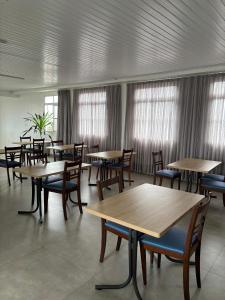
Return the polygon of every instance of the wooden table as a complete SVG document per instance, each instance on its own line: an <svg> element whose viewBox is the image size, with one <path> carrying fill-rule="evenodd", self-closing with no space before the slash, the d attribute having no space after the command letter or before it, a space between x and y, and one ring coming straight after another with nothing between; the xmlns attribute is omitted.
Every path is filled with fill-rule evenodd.
<svg viewBox="0 0 225 300"><path fill-rule="evenodd" d="M47 149L57 151L58 151L60 156L60 160L64 159L63 158L63 152L67 150L73 150L74 148L74 144L63 144L65 145L61 145L49 146L45 148ZM83 145L83 149L84 148L87 148L87 145ZM76 146L77 149L81 148L82 146Z"/></svg>
<svg viewBox="0 0 225 300"><path fill-rule="evenodd" d="M87 212L96 216L116 223L127 227L130 229L129 240L129 274L128 278L124 283L117 285L96 285L96 289L115 289L122 288L129 284L133 278L134 289L138 299L142 299L141 298L137 285L136 276L137 254L137 235L139 231L154 237L159 238L164 234L179 220L194 207L200 203L204 197L203 195L189 193L146 183L122 193L106 199L93 205L92 205L85 209Z"/></svg>
<svg viewBox="0 0 225 300"><path fill-rule="evenodd" d="M100 180L105 180L107 176L106 177L107 171L106 173L107 167L107 163L108 161L117 159L122 157L123 153L123 151L113 150L112 151L108 151L92 153L86 154L87 157L94 158L101 160L102 160L103 163L100 166ZM90 183L88 184L91 186L96 186L96 184ZM137 152L133 152L132 155L135 155L136 153ZM126 179L125 179L124 181L130 181ZM132 180L131 180L132 182L134 181Z"/></svg>
<svg viewBox="0 0 225 300"><path fill-rule="evenodd" d="M202 176L202 173L207 173L209 172L222 163L221 161L215 161L200 159L190 158L187 158L168 164L167 167L181 170L185 170L190 172L188 175L187 186L186 191L190 191L191 193L192 188L193 176L196 171L197 174L197 184L195 193L196 192L197 194L199 183L199 181Z"/></svg>
<svg viewBox="0 0 225 300"><path fill-rule="evenodd" d="M36 187L37 185L37 204L36 208L30 211L18 211L19 214L26 214L35 213L38 209L39 211L39 222L42 223L42 218L41 199L42 179L42 178L53 175L62 174L64 171L64 166L66 161L56 161L58 162L53 162L45 164L40 164L33 166L22 167L17 169L17 172L35 178L37 182ZM82 163L81 169L85 169L90 166L90 164ZM82 205L87 205L87 203L82 202ZM76 201L75 204L77 204Z"/></svg>
<svg viewBox="0 0 225 300"><path fill-rule="evenodd" d="M33 141L17 141L15 142L12 143L18 145L23 146L32 145L33 143ZM45 144L48 144L49 143L50 145L51 141L44 141Z"/></svg>

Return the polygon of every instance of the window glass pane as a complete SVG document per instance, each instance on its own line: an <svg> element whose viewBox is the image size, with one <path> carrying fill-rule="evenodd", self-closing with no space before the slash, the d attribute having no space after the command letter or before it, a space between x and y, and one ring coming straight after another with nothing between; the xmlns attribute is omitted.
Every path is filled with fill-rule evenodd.
<svg viewBox="0 0 225 300"><path fill-rule="evenodd" d="M48 103L53 103L53 96L47 96L45 97L45 101L46 105Z"/></svg>
<svg viewBox="0 0 225 300"><path fill-rule="evenodd" d="M58 96L54 96L54 103L58 103Z"/></svg>

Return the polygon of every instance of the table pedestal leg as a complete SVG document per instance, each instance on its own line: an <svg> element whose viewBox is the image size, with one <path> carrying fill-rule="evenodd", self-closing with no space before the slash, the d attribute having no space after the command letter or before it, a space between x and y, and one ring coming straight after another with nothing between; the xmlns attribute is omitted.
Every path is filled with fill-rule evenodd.
<svg viewBox="0 0 225 300"><path fill-rule="evenodd" d="M120 284L98 285L97 285L94 287L98 290L107 289L120 289L126 287L131 281L132 280L135 293L137 297L137 299L141 300L142 299L140 293L138 289L136 277L137 261L137 232L133 230L130 230L129 237L128 245L129 259L129 272L128 277L125 282L124 282Z"/></svg>

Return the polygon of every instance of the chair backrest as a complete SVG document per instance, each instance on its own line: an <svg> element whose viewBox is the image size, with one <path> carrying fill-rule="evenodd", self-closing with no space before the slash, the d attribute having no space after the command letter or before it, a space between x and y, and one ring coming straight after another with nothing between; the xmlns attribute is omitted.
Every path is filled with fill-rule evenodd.
<svg viewBox="0 0 225 300"><path fill-rule="evenodd" d="M100 146L99 148L99 144L92 144L94 145L90 145L88 148L88 152L90 153L95 152L99 152Z"/></svg>
<svg viewBox="0 0 225 300"><path fill-rule="evenodd" d="M121 162L124 164L128 166L131 166L131 164L133 153L133 149L129 150L125 149L123 149L123 153L121 158L120 161Z"/></svg>
<svg viewBox="0 0 225 300"><path fill-rule="evenodd" d="M100 201L104 200L103 193L103 188L106 188L111 186L115 184L118 184L119 193L122 193L123 191L122 179L121 174L120 175L113 178L108 179L103 181L97 181L97 187L99 199Z"/></svg>
<svg viewBox="0 0 225 300"><path fill-rule="evenodd" d="M152 152L153 164L153 174L154 174L159 170L163 169L164 167L163 159L162 150L156 152Z"/></svg>
<svg viewBox="0 0 225 300"><path fill-rule="evenodd" d="M40 150L44 155L44 143L45 139L44 138L40 139L35 139L34 137L33 142L33 150L37 151Z"/></svg>
<svg viewBox="0 0 225 300"><path fill-rule="evenodd" d="M206 198L198 205L193 209L192 215L187 234L185 245L185 255L190 255L193 251L201 242L202 234L209 205L210 201L210 197L209 197L207 198Z"/></svg>
<svg viewBox="0 0 225 300"><path fill-rule="evenodd" d="M31 136L20 136L20 142L31 142ZM28 146L30 149L31 145L23 145L22 146L24 149L28 147L26 146Z"/></svg>
<svg viewBox="0 0 225 300"><path fill-rule="evenodd" d="M29 152L27 153L28 161L28 162L30 166L34 165L32 164L32 160L35 164L35 161L39 161L37 162L41 161L43 164L47 164L48 162L47 158L47 154L42 154L44 153L40 150L41 151Z"/></svg>
<svg viewBox="0 0 225 300"><path fill-rule="evenodd" d="M5 147L5 154L6 164L11 161L17 161L21 163L22 153L22 146L16 146L14 147Z"/></svg>
<svg viewBox="0 0 225 300"><path fill-rule="evenodd" d="M83 157L83 152L84 144L83 142L81 143L74 143L73 156L73 158L74 162L77 158L81 158L82 161Z"/></svg>
<svg viewBox="0 0 225 300"><path fill-rule="evenodd" d="M65 191L66 187L66 182L69 181L74 180L79 188L80 186L80 181L81 167L82 161L80 158L76 158L75 161L69 162L65 162L64 168L63 179L63 188Z"/></svg>
<svg viewBox="0 0 225 300"><path fill-rule="evenodd" d="M64 140L51 140L51 145L54 146L60 146L64 144L63 141ZM54 161L58 160L57 159L57 156L56 155L58 151L54 149L53 148L53 153Z"/></svg>

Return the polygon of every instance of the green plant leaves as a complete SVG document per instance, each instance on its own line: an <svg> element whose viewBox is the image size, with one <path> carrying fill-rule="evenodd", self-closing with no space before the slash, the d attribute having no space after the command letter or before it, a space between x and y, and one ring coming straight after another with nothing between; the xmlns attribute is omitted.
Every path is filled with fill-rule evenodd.
<svg viewBox="0 0 225 300"><path fill-rule="evenodd" d="M29 117L25 117L24 119L26 122L30 122L32 124L30 128L24 131L23 137L24 136L29 132L33 130L35 134L36 133L39 133L40 137L44 136L42 135L46 135L46 130L48 126L53 126L53 114L49 114L47 111L47 113L39 114L32 114L28 113Z"/></svg>

